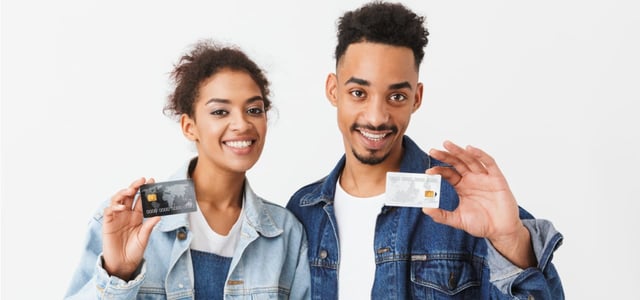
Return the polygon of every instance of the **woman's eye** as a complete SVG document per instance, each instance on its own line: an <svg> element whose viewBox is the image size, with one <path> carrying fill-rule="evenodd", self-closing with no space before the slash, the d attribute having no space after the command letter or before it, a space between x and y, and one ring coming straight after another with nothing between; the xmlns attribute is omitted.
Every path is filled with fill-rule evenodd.
<svg viewBox="0 0 640 300"><path fill-rule="evenodd" d="M210 113L213 115L220 116L224 116L228 114L228 112L224 110L214 110L214 111Z"/></svg>
<svg viewBox="0 0 640 300"><path fill-rule="evenodd" d="M255 107L254 108L250 108L246 111L250 114L255 115L259 115L263 113L265 111L261 108Z"/></svg>

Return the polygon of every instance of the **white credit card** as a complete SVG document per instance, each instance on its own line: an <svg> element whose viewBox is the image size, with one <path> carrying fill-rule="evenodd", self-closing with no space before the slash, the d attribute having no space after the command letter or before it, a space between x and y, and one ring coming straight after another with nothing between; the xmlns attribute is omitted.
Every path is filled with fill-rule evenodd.
<svg viewBox="0 0 640 300"><path fill-rule="evenodd" d="M423 173L387 172L386 183L385 198L385 205L390 206L413 207L423 207L438 208L439 206L441 181L441 175L430 175Z"/></svg>

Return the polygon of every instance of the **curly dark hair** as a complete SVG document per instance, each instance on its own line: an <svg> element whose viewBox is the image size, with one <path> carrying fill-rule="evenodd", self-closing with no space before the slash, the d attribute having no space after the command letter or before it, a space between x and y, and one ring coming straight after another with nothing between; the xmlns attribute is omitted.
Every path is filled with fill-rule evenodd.
<svg viewBox="0 0 640 300"><path fill-rule="evenodd" d="M419 68L424 56L424 49L428 42L428 38L429 33L424 25L425 20L425 16L419 16L400 3L387 3L383 1L373 1L355 10L347 12L338 20L338 29L337 36L338 42L335 51L336 65L350 44L366 41L371 42L411 48L413 52L417 70Z"/></svg>
<svg viewBox="0 0 640 300"><path fill-rule="evenodd" d="M202 40L194 44L189 52L181 57L177 64L175 64L170 76L175 86L175 90L169 95L167 103L164 108L164 114L174 117L179 117L182 113L194 118L194 110L193 105L198 95L200 84L205 80L225 68L246 72L255 82L260 88L264 102L265 111L271 107L271 102L268 97L270 93L269 86L269 82L266 77L263 70L241 50L236 45L226 46L222 46L211 40Z"/></svg>

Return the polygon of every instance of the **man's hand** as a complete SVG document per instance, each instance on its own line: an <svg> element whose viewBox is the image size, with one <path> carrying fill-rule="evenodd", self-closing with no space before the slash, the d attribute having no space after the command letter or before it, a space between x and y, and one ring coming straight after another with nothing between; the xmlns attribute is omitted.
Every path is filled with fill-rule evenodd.
<svg viewBox="0 0 640 300"><path fill-rule="evenodd" d="M445 150L431 150L429 154L433 157L448 164L453 167L435 167L426 171L427 174L439 174L453 186L459 197L459 206L453 211L448 211L436 208L423 208L423 212L431 217L436 222L448 225L465 231L473 236L487 238L498 251L506 258L519 267L524 268L535 266L537 262L532 249L529 233L520 220L517 202L509 187L505 178L493 158L480 149L469 146L462 148L449 141L443 143Z"/></svg>

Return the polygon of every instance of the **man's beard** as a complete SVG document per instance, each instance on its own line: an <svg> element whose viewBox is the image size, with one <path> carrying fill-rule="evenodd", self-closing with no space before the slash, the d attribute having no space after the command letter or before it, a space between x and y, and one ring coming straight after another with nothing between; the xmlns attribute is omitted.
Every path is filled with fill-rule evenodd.
<svg viewBox="0 0 640 300"><path fill-rule="evenodd" d="M379 157L374 156L374 151L369 151L371 155L369 156L361 155L356 152L352 147L352 152L358 161L359 161L364 164L371 165L376 165L382 162L389 156L391 152L390 151L384 154L383 156Z"/></svg>

